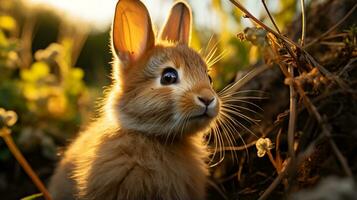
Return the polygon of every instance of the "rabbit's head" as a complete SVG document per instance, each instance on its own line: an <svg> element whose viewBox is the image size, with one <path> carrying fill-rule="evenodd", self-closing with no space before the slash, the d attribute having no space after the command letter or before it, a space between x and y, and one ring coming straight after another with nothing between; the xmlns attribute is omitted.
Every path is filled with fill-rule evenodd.
<svg viewBox="0 0 357 200"><path fill-rule="evenodd" d="M129 129L153 136L174 137L182 137L193 134L208 128L218 115L220 108L220 101L212 86L206 63L198 53L189 47L191 28L191 10L185 3L179 2L174 5L164 27L161 32L158 41L156 41L149 14L143 3L138 0L120 0L117 5L112 30L112 45L115 58L121 62L114 62L113 68L114 84L109 99L111 117L118 121L123 129Z"/></svg>

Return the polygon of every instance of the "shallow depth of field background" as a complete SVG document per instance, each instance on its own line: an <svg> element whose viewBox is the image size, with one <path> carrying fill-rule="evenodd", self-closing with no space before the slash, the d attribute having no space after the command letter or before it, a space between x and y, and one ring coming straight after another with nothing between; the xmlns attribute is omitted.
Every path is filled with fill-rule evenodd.
<svg viewBox="0 0 357 200"><path fill-rule="evenodd" d="M18 122L13 128L13 136L17 144L41 179L47 182L58 159L58 154L76 135L80 128L96 116L97 103L102 97L104 89L110 84L111 60L109 33L116 1L112 0L0 0L0 107L10 110L14 110L18 115ZM227 0L186 0L192 6L193 14L193 31L191 47L204 53L215 47L217 48L216 55L224 55L211 69L211 75L214 81L214 87L219 90L236 79L237 74L261 63L264 55L260 49L246 41L240 41L237 34L242 32L247 27L252 27L252 23ZM14 159L4 143L0 139L0 199L18 199L38 192L35 187ZM292 0L276 1L267 1L269 9L275 17L278 26L283 30L290 23L299 16L299 1ZM154 27L158 32L167 16L173 0L142 0L148 8L153 20ZM242 0L241 2L257 17L271 26L260 0ZM238 141L236 145L242 145L242 141Z"/></svg>

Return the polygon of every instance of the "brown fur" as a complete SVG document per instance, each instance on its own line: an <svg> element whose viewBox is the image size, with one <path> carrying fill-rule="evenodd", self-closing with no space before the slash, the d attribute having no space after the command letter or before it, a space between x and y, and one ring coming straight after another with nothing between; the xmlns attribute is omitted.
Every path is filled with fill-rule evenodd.
<svg viewBox="0 0 357 200"><path fill-rule="evenodd" d="M169 45L157 44L151 47L147 45L137 45L146 47L145 51L139 48L132 56L126 56L125 52L130 49L121 43L115 50L122 62L114 62L114 82L104 106L103 116L90 125L69 147L55 172L50 184L50 191L55 200L82 199L88 200L119 199L135 200L144 199L169 199L195 200L204 199L208 172L205 160L207 153L202 141L202 135L214 120L220 108L220 102L209 81L206 64L198 54L178 39ZM163 70L168 67L174 67L179 73L179 83L168 86L162 86L159 82ZM197 103L197 97L216 98L214 106L208 109ZM123 0L132 9L142 5L139 1ZM190 22L183 22L184 31L190 30ZM139 41L151 44L151 36ZM114 43L122 40L114 35ZM207 115L201 116L202 111L207 111ZM185 7L179 9L187 13ZM183 41L190 41L186 36Z"/></svg>
<svg viewBox="0 0 357 200"><path fill-rule="evenodd" d="M155 138L147 137L138 132L122 131L107 122L97 122L90 127L70 146L54 176L50 189L55 199L72 199L74 194L80 199L202 199L204 194L204 183L206 179L207 172L206 167L201 158L205 156L205 152L200 143L193 138L166 145ZM62 198L57 195L63 195L67 193L66 188L73 178L76 182L69 188L76 188L73 195L70 193ZM55 179L67 180L59 182Z"/></svg>

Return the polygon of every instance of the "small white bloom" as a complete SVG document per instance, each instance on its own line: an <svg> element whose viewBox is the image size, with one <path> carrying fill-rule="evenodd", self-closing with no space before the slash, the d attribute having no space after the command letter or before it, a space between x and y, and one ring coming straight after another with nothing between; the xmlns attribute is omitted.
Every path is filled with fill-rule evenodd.
<svg viewBox="0 0 357 200"><path fill-rule="evenodd" d="M16 122L18 118L17 114L13 111L6 111L5 109L1 108L0 109L0 126L6 125L4 126L13 126Z"/></svg>
<svg viewBox="0 0 357 200"><path fill-rule="evenodd" d="M259 138L256 143L257 153L258 157L263 157L269 150L273 148L273 145L270 139L268 138Z"/></svg>
<svg viewBox="0 0 357 200"><path fill-rule="evenodd" d="M5 124L8 126L12 126L16 123L18 118L17 114L13 111L9 110L11 111L7 111L5 115Z"/></svg>

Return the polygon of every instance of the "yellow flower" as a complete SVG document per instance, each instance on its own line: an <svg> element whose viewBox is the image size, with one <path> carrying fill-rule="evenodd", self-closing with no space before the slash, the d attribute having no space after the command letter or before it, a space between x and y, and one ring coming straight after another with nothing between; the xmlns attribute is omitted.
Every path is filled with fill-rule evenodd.
<svg viewBox="0 0 357 200"><path fill-rule="evenodd" d="M59 93L50 97L49 98L47 102L47 108L50 113L55 116L59 116L64 114L66 112L67 108L67 104L68 104L66 96L62 93Z"/></svg>
<svg viewBox="0 0 357 200"><path fill-rule="evenodd" d="M6 15L4 16L0 16L0 28L8 31L12 31L15 30L17 25L16 26L16 21L11 17Z"/></svg>
<svg viewBox="0 0 357 200"><path fill-rule="evenodd" d="M29 69L22 70L20 73L21 78L26 81L30 82L34 82L36 81L49 75L50 70L48 65L46 63L42 62L34 62L36 63L32 64L31 68Z"/></svg>

